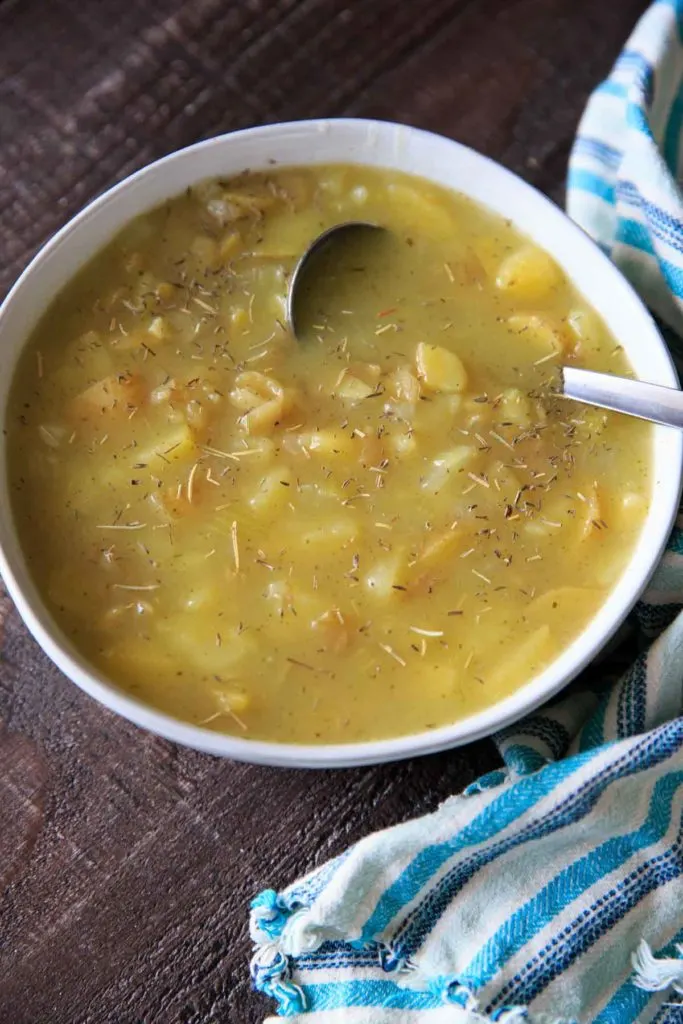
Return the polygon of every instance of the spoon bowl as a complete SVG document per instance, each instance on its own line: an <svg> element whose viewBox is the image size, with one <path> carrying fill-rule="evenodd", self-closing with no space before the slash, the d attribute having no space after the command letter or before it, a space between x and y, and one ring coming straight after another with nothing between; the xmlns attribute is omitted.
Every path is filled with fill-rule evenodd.
<svg viewBox="0 0 683 1024"><path fill-rule="evenodd" d="M290 278L287 296L286 315L289 328L296 339L301 342L305 340L319 312L316 300L323 292L323 284L335 267L345 262L349 255L356 253L358 244L363 244L363 254L371 239L377 239L387 234L386 229L374 223L361 221L349 221L335 225L318 235L307 248L297 262Z"/></svg>

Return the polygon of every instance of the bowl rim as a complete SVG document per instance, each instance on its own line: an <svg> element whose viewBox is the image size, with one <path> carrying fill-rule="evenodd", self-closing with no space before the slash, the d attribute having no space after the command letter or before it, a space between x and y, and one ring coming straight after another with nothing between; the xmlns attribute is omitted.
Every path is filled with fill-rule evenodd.
<svg viewBox="0 0 683 1024"><path fill-rule="evenodd" d="M196 726L165 713L123 691L83 657L53 619L37 591L29 599L13 568L24 556L12 557L7 553L5 540L9 533L18 541L14 519L0 522L0 571L9 593L31 634L50 658L70 680L109 709L154 734L202 752L263 765L307 768L348 767L403 759L436 752L480 739L509 726L551 699L594 659L616 632L641 595L665 547L678 510L682 480L683 432L671 438L677 465L661 490L653 492L653 501L662 504L667 527L650 547L649 570L633 583L612 616L607 629L572 662L571 669L552 680L543 679L569 649L573 649L588 627L542 671L498 702L444 727L387 739L333 744L305 744L249 739ZM562 218L579 243L593 248L593 257L602 266L607 282L620 280L622 290L625 285L641 315L654 329L663 359L659 382L679 387L674 362L645 305L628 281L583 229L570 220L561 208L517 175L495 161L445 136L394 122L359 118L327 118L275 123L222 134L175 151L142 167L95 198L76 214L39 249L10 290L0 308L0 334L8 311L46 260L107 205L142 180L158 174L175 162L214 147L228 146L243 137L274 139L291 131L317 133L343 129L382 132L397 130L415 139L437 140L473 160L533 199L537 207ZM88 249L88 260L101 248L100 244ZM278 166L294 166L282 160ZM389 153L385 166L392 167ZM629 563L619 580L626 577Z"/></svg>

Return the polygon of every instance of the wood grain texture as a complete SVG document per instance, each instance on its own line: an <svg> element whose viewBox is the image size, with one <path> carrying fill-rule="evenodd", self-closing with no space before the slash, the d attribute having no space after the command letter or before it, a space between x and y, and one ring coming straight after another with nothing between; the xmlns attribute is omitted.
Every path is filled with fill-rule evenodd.
<svg viewBox="0 0 683 1024"><path fill-rule="evenodd" d="M282 885L369 831L426 811L496 762L487 742L437 757L374 769L308 773L264 769L219 761L177 748L115 718L68 683L37 649L13 610L5 618L0 692L0 1024L248 1024L262 1020L266 1005L249 991L246 909L250 897L264 885ZM0 0L0 293L5 290L39 245L91 197L154 157L221 131L286 118L347 114L393 118L440 131L492 155L561 201L567 153L581 109L592 86L605 74L645 4L640 0L433 0L424 4L377 0L126 0Z"/></svg>

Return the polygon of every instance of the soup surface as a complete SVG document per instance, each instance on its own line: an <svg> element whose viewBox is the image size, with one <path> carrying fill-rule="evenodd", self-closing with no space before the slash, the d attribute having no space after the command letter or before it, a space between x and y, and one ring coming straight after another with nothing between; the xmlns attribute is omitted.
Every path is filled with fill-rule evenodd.
<svg viewBox="0 0 683 1024"><path fill-rule="evenodd" d="M562 401L552 394L556 368L562 361L628 375L625 354L551 259L501 219L460 196L398 173L348 166L288 169L202 184L128 225L58 296L29 340L14 381L8 422L11 493L24 550L35 580L62 629L91 661L131 694L184 720L240 735L283 741L340 742L393 736L441 726L497 702L550 662L589 622L628 560L648 507L651 428L641 422ZM349 217L374 221L392 229L381 242L330 270L313 310L311 337L299 346L283 325L288 274L307 243L324 228Z"/></svg>

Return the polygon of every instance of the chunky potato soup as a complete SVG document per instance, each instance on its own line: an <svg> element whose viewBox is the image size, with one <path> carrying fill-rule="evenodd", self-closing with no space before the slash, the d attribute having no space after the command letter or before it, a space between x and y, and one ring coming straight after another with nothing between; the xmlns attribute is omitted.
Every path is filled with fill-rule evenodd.
<svg viewBox="0 0 683 1024"><path fill-rule="evenodd" d="M465 198L400 174L355 166L280 170L202 184L133 222L58 296L32 335L14 381L9 418L10 482L18 527L33 576L62 629L95 665L133 695L183 720L243 736L301 742L355 741L433 729L495 703L547 665L586 625L617 579L633 548L649 503L650 426L553 397L553 385L561 361L627 375L630 367L618 345L550 258L500 219ZM285 329L287 275L309 241L326 227L354 217L389 227L380 259L371 254L326 277L310 339L299 346Z"/></svg>

